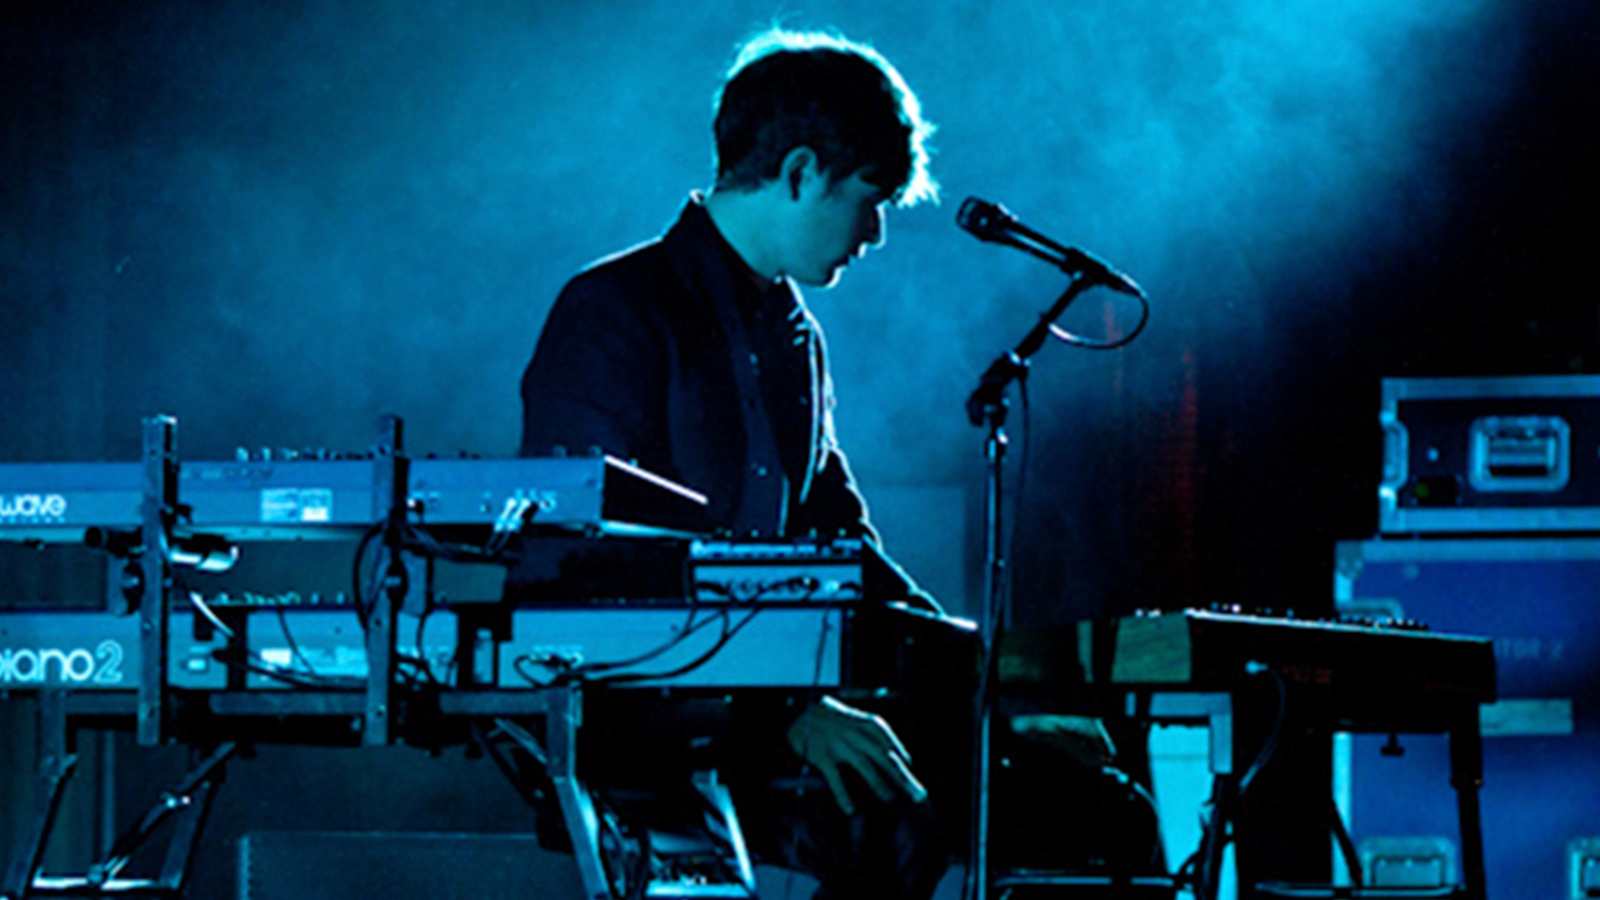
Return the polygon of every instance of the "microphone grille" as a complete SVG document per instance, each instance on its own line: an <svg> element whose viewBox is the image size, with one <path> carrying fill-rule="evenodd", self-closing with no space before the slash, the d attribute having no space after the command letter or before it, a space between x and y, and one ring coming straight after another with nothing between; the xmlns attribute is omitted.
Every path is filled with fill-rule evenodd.
<svg viewBox="0 0 1600 900"><path fill-rule="evenodd" d="M1005 224L1012 216L999 205L974 197L969 197L962 204L957 215L958 226L979 238L988 241L995 240L1003 231Z"/></svg>

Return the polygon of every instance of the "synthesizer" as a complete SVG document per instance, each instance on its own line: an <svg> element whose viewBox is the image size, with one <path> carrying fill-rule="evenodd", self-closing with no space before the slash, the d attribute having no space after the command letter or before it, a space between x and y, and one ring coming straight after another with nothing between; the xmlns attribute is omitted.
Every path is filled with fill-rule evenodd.
<svg viewBox="0 0 1600 900"><path fill-rule="evenodd" d="M1239 612L1189 609L1081 622L1073 626L1015 631L1004 637L997 662L1002 687L1014 693L1080 701L1080 708L1141 719L1204 720L1209 733L1209 769L1218 776L1206 828L1211 834L1237 837L1263 825L1236 812L1252 779L1272 757L1286 720L1303 738L1346 730L1392 734L1429 732L1449 735L1450 785L1456 796L1462 887L1441 890L1436 894L1480 900L1486 896L1479 791L1482 782L1481 709L1497 697L1493 641L1485 637L1431 633L1412 623L1309 620ZM1227 837L1204 840L1196 855L1200 897L1216 895ZM1268 737L1258 746L1241 746L1236 717L1259 720L1275 687L1278 712ZM1282 896L1339 896L1340 887L1286 885ZM1348 860L1356 855L1346 836L1341 842ZM1359 865L1349 865L1359 883Z"/></svg>
<svg viewBox="0 0 1600 900"><path fill-rule="evenodd" d="M630 525L693 531L702 530L706 497L614 457L486 459L410 459L407 507L412 521L430 526L489 526L501 531L543 526L567 529L627 530ZM288 460L183 461L178 470L178 493L185 527L235 541L292 539L345 538L384 520L376 459L292 459ZM88 529L131 530L140 528L145 486L141 463L0 463L0 541L51 543L80 542Z"/></svg>
<svg viewBox="0 0 1600 900"><path fill-rule="evenodd" d="M585 544L616 547L605 559L611 568L625 569L645 551L671 562L676 575L656 581L651 597L600 593L584 599L518 603L481 600L440 606L423 615L401 610L394 623L396 655L404 661L402 677L435 687L534 690L575 679L659 687L836 687L846 676L844 645L862 589L864 544L850 539L767 542L696 539L683 541L605 537L578 539ZM367 634L348 593L252 592L221 578L178 595L167 620L166 687L190 691L359 689L369 676ZM144 649L138 616L106 611L37 609L0 612L0 690L137 691Z"/></svg>
<svg viewBox="0 0 1600 900"><path fill-rule="evenodd" d="M1182 610L1083 622L1067 627L1015 631L1006 636L999 662L1002 682L1022 688L1231 691L1267 668L1279 674L1298 695L1355 701L1375 707L1391 702L1417 706L1431 701L1485 703L1495 700L1497 670L1490 638L1433 633L1413 627L1309 620L1225 612Z"/></svg>
<svg viewBox="0 0 1600 900"><path fill-rule="evenodd" d="M846 612L832 603L807 607L767 605L742 609L662 606L512 611L506 640L461 653L456 612L441 609L423 619L403 614L397 620L397 657L406 661L401 674L419 685L458 688L465 666L475 666L476 688L513 691L542 689L576 676L587 681L660 688L788 688L835 687L840 684ZM235 638L210 625L191 609L175 610L170 619L167 688L189 691L361 690L369 673L365 634L354 608L254 609L222 616ZM89 610L0 614L0 690L137 691L142 667L138 617Z"/></svg>

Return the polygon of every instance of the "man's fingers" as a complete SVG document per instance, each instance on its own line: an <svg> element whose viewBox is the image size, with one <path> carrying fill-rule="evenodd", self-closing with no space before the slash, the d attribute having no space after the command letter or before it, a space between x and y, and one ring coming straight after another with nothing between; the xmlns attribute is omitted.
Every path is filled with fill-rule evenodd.
<svg viewBox="0 0 1600 900"><path fill-rule="evenodd" d="M833 795L840 810L847 816L854 815L854 806L847 789L836 766L830 764L824 765L820 764L816 767L821 772Z"/></svg>
<svg viewBox="0 0 1600 900"><path fill-rule="evenodd" d="M884 776L891 773L891 767L887 765L883 756L878 754L852 754L840 760L857 772L868 787L881 801L888 802L894 798L895 789Z"/></svg>
<svg viewBox="0 0 1600 900"><path fill-rule="evenodd" d="M918 802L926 797L926 790L911 772L908 762L904 756L892 750L885 750L875 743L869 744L865 750L861 746L842 742L835 757L838 763L855 770L878 798L885 802L891 801L897 793L902 793Z"/></svg>
<svg viewBox="0 0 1600 900"><path fill-rule="evenodd" d="M884 720L879 717L862 713L858 713L846 720L848 724L841 729L841 738L861 752L879 755L897 754L909 762L911 757L908 751Z"/></svg>
<svg viewBox="0 0 1600 900"><path fill-rule="evenodd" d="M927 797L927 791L911 771L909 752L883 719L825 696L797 720L789 734L791 745L823 775L841 810L848 815L853 814L854 806L840 769L845 766L855 771L870 790L883 802L890 802L900 793L919 803Z"/></svg>
<svg viewBox="0 0 1600 900"><path fill-rule="evenodd" d="M854 727L846 729L848 738L868 741L871 747L883 751L891 751L897 753L910 762L911 756L908 750L885 720L881 717L849 706L831 697L824 697L822 703L828 708Z"/></svg>
<svg viewBox="0 0 1600 900"><path fill-rule="evenodd" d="M907 764L911 763L911 756L908 750L895 733L881 717L873 716L873 721L880 731L887 739L893 752Z"/></svg>
<svg viewBox="0 0 1600 900"><path fill-rule="evenodd" d="M856 752L841 760L857 771L879 797L886 802L892 800L896 793L902 793L919 802L926 797L926 790L911 772L909 761L905 756L895 751L875 749L865 753Z"/></svg>
<svg viewBox="0 0 1600 900"><path fill-rule="evenodd" d="M893 770L902 789L914 802L921 802L927 798L928 792L910 769L909 758L899 754L891 754L889 758L892 764Z"/></svg>
<svg viewBox="0 0 1600 900"><path fill-rule="evenodd" d="M868 716L856 722L858 727L851 729L853 738L866 750L882 755L897 755L909 762L911 758L909 752L885 721L878 716Z"/></svg>

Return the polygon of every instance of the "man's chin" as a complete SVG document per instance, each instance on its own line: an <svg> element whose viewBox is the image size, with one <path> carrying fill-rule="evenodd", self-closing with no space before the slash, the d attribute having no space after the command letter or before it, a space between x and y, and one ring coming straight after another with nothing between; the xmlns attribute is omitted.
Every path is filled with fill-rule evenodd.
<svg viewBox="0 0 1600 900"><path fill-rule="evenodd" d="M840 280L848 262L841 262L834 265L818 276L801 279L796 279L806 286L823 289L834 287Z"/></svg>

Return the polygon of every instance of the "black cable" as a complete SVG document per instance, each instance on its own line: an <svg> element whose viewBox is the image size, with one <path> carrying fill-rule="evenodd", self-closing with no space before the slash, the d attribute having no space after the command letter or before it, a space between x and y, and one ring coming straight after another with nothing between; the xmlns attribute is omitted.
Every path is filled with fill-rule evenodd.
<svg viewBox="0 0 1600 900"><path fill-rule="evenodd" d="M1049 326L1050 333L1057 339L1074 346L1101 351L1118 349L1127 345L1137 338L1147 325L1150 315L1150 307L1144 296L1136 294L1135 298L1140 305L1141 313L1139 320L1131 331L1123 337L1111 340L1100 340L1082 337L1059 326L1052 322Z"/></svg>
<svg viewBox="0 0 1600 900"><path fill-rule="evenodd" d="M1330 797L1326 807L1330 827L1346 867L1347 872L1353 885L1357 887L1365 887L1365 877L1358 849L1353 840L1335 801Z"/></svg>
<svg viewBox="0 0 1600 900"><path fill-rule="evenodd" d="M526 654L522 654L512 659L512 668L520 676L533 688L537 690L542 690L552 687L558 682L553 678L544 680L525 670L523 666L532 666L540 663L532 657Z"/></svg>
<svg viewBox="0 0 1600 900"><path fill-rule="evenodd" d="M513 669L528 682L537 688L546 688L576 680L587 680L587 675L592 672L602 672L636 665L658 657L683 643L692 634L719 619L714 616L695 622L700 606L692 604L687 619L676 635L659 645L634 657L622 660L572 664L560 670L548 680L542 680L529 673L524 667L543 663L526 654L520 655L513 660Z"/></svg>
<svg viewBox="0 0 1600 900"><path fill-rule="evenodd" d="M577 679L604 684L627 683L679 677L705 665L763 610L759 604L763 595L796 586L815 590L814 580L806 577L795 577L784 581L764 584L746 598L739 598L739 603L718 607L712 618L695 624L688 624L669 642L633 659L617 662L604 662L581 665L557 677L555 683L565 683ZM724 630L714 644L699 656L675 669L652 673L622 673L597 678L589 677L590 673L630 667L659 656L686 640L691 632L705 626L710 621L721 621ZM736 608L748 609L749 613L736 623L731 624L731 611ZM697 610L707 607L691 601L691 623ZM725 588L717 587L722 593L729 594ZM527 677L519 668L518 673Z"/></svg>
<svg viewBox="0 0 1600 900"><path fill-rule="evenodd" d="M822 626L820 630L814 660L812 683L809 688L815 703L815 697L820 696L822 674L828 643L828 636L831 629L831 616L835 609L834 607L825 607L823 613Z"/></svg>
<svg viewBox="0 0 1600 900"><path fill-rule="evenodd" d="M678 677L694 670L708 663L756 613L755 609L736 627L731 625L731 615L727 609L719 611L710 621L720 622L722 626L721 632L710 648L688 662L673 669L654 673L626 672L589 679L589 683L610 684L624 684Z"/></svg>
<svg viewBox="0 0 1600 900"><path fill-rule="evenodd" d="M814 661L812 683L806 688L806 710L820 702L823 695L821 682L831 624L831 616L837 607L824 608L823 619L823 626L820 631ZM807 789L805 785L811 778L813 773L811 760L801 754L801 766L798 778L799 787L798 792L803 795ZM809 746L810 736L809 721L801 740L803 746ZM784 893L786 898L793 889L793 880L786 882ZM790 839L799 842L799 834ZM843 625L842 620L839 626L842 632ZM841 621L844 614L840 611Z"/></svg>
<svg viewBox="0 0 1600 900"><path fill-rule="evenodd" d="M1220 860L1222 848L1216 848L1216 841L1228 841L1224 831L1226 824L1220 817L1224 775L1213 779L1212 795L1202 806L1200 820L1201 839L1199 845L1182 863L1174 873L1174 881L1179 884L1187 884L1196 900L1217 900L1207 893L1209 887L1220 873L1213 873L1210 867L1214 853Z"/></svg>
<svg viewBox="0 0 1600 900"><path fill-rule="evenodd" d="M1222 778L1214 779L1212 799L1207 803L1207 812L1202 822L1202 840L1197 854L1196 877L1193 885L1196 900L1216 900L1210 893L1210 886L1217 883L1222 873L1213 871L1211 861L1223 859L1228 837L1225 830L1228 825L1221 815L1223 782Z"/></svg>
<svg viewBox="0 0 1600 900"><path fill-rule="evenodd" d="M695 659L675 669L653 673L626 673L594 679L595 682L607 684L630 683L680 677L705 665L713 658L751 621L762 611L760 607L753 607L739 622L730 626L725 625L724 631L716 643ZM727 612L722 612L721 617L727 617Z"/></svg>
<svg viewBox="0 0 1600 900"><path fill-rule="evenodd" d="M321 677L302 651L300 646L294 637L288 623L285 608L282 604L276 604L274 608L280 627L289 646L294 659L300 662L306 673L314 677Z"/></svg>
<svg viewBox="0 0 1600 900"><path fill-rule="evenodd" d="M276 607L278 618L293 653L307 669L304 675L270 662L245 646L236 646L232 643L239 640L239 636L227 626L198 594L191 594L189 600L196 610L224 635L228 643L212 651L211 657L226 666L302 687L319 687L342 686L342 682L318 675L300 651L287 625L281 605Z"/></svg>
<svg viewBox="0 0 1600 900"><path fill-rule="evenodd" d="M420 549L423 554L432 557L460 563L486 563L499 562L505 559L504 547L496 545L493 541L484 547L462 544L441 542L423 527L413 526L407 528L405 538L406 546L411 549Z"/></svg>
<svg viewBox="0 0 1600 900"><path fill-rule="evenodd" d="M331 676L319 676L309 677L283 670L281 667L266 663L247 662L243 665L246 671L303 688L313 689L322 688L345 689L359 688L363 683L358 679L348 679Z"/></svg>
<svg viewBox="0 0 1600 900"><path fill-rule="evenodd" d="M198 595L191 595L189 599L196 609L225 635L230 644L212 651L211 657L226 666L303 688L346 688L354 680L318 674L301 649L288 624L284 604L274 604L273 609L293 656L305 669L304 674L269 661L246 646L234 646L230 643L239 639L232 629L227 627Z"/></svg>
<svg viewBox="0 0 1600 900"><path fill-rule="evenodd" d="M726 585L708 581L695 582L692 587L694 592L691 596L697 596L702 593L719 594L733 604L747 604L759 602L765 595L784 591L795 590L799 596L787 598L793 602L802 602L812 599L821 586L813 576L795 576L782 581L763 583L752 593L742 596L737 594ZM853 590L859 594L861 587L853 583L840 584L840 592Z"/></svg>
<svg viewBox="0 0 1600 900"><path fill-rule="evenodd" d="M715 621L726 618L726 610L720 610L714 616L695 622L701 608L696 604L691 604L688 617L675 636L654 648L631 658L615 661L603 661L590 664L582 664L574 668L577 677L582 677L590 672L602 672L631 667L657 658L681 644L693 633Z"/></svg>
<svg viewBox="0 0 1600 900"><path fill-rule="evenodd" d="M362 568L362 562L373 539L382 535L385 526L380 523L367 529L358 543L354 556L352 567L352 601L355 605L359 621L364 632L367 626L369 606Z"/></svg>
<svg viewBox="0 0 1600 900"><path fill-rule="evenodd" d="M369 630L372 609L377 605L379 592L389 589L384 579L378 573L390 563L387 545L375 556L372 575L364 578L362 564L374 539L384 535L387 529L386 523L377 523L367 529L358 543L352 566L352 598L363 635ZM425 658L422 640L422 629L426 619L426 614L419 619L417 658L395 652L396 671L401 673L411 687L419 686L419 681L415 674L407 674L399 668L406 663L414 670L420 670L422 674L421 683L438 686ZM402 537L402 551L406 536L416 533L408 526ZM391 615L398 616L400 611L396 608Z"/></svg>
<svg viewBox="0 0 1600 900"><path fill-rule="evenodd" d="M417 619L415 639L415 656L397 653L397 662L410 664L421 675L421 685L443 689L449 686L454 676L458 661L456 652L451 653L446 670L445 681L441 682L434 671L432 663L428 656L425 641L426 625L433 612L431 608L425 610Z"/></svg>
<svg viewBox="0 0 1600 900"><path fill-rule="evenodd" d="M1204 887L1211 884L1218 873L1211 872L1209 865L1214 856L1220 856L1220 850L1214 847L1219 840L1224 848L1230 839L1226 832L1227 822L1222 819L1220 812L1223 777L1219 776L1213 783L1213 794L1202 817L1202 837L1200 846L1179 868L1179 875L1192 868L1197 870L1194 882L1195 900L1215 900L1204 895ZM1279 744L1287 710L1287 687L1282 675L1271 666L1252 661L1245 666L1248 675L1272 674L1277 690L1277 709L1273 724L1257 755L1240 780L1236 802L1243 797L1254 780L1274 755Z"/></svg>
<svg viewBox="0 0 1600 900"><path fill-rule="evenodd" d="M1277 707L1274 721L1268 736L1253 762L1241 779L1239 789L1240 797L1244 795L1257 775L1273 756L1279 744L1286 716L1287 694L1286 684L1282 676L1275 668L1256 662L1246 664L1246 670L1250 675L1269 674L1273 676L1277 692Z"/></svg>
<svg viewBox="0 0 1600 900"><path fill-rule="evenodd" d="M266 661L252 651L226 647L212 650L211 657L225 666L269 678L297 687L311 689L346 689L358 687L363 683L359 680L320 675L298 673Z"/></svg>

